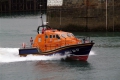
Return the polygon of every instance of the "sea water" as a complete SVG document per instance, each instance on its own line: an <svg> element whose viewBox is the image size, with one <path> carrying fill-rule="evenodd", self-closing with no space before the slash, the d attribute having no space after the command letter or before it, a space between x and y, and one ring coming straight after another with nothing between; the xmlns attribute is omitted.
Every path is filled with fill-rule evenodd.
<svg viewBox="0 0 120 80"><path fill-rule="evenodd" d="M119 80L120 76L120 32L93 32L86 33L80 32L72 32L77 36L91 36L91 38L95 43L90 53L90 55L87 61L72 61L60 60L62 59L66 57L66 56L55 55L51 56L36 56L30 55L26 57L20 57L18 54L18 50L22 45L23 42L29 45L30 43L30 37L36 38L34 37L37 33L37 27L42 24L41 23L40 15L24 15L20 16L9 16L1 17L0 20L0 80ZM46 17L44 14L44 21L46 21Z"/></svg>

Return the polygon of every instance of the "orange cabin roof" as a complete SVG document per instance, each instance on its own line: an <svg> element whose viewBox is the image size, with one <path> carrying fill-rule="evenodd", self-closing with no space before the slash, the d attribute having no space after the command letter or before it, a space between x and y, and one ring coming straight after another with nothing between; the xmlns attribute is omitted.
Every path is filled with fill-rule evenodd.
<svg viewBox="0 0 120 80"><path fill-rule="evenodd" d="M82 42L76 38L72 33L62 31L54 30L45 30L43 34L42 33L37 35L34 41L33 46L34 47L38 47L42 52L46 52L46 51L55 49L63 46L70 45L78 44L78 42Z"/></svg>

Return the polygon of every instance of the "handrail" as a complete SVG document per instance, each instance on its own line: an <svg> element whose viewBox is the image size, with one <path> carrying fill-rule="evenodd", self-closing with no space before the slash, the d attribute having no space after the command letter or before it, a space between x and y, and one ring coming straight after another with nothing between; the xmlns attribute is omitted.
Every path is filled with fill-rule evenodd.
<svg viewBox="0 0 120 80"><path fill-rule="evenodd" d="M82 43L86 43L86 41L89 42L91 42L90 37L84 36L76 36L76 38L80 39L84 42Z"/></svg>

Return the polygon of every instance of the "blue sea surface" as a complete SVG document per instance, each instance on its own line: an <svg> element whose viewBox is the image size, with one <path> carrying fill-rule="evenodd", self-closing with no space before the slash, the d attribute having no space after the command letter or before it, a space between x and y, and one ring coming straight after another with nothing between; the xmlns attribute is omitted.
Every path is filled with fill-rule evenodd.
<svg viewBox="0 0 120 80"><path fill-rule="evenodd" d="M73 32L75 36L91 36L91 38L95 43L90 53L90 55L87 61L74 61L60 60L65 56L54 55L56 56L36 56L30 55L26 57L20 57L18 54L18 50L22 45L23 41L24 42L28 44L30 43L30 37L36 38L35 37L37 33L37 27L41 24L40 15L32 15L26 16L28 15L24 16L13 16L1 17L0 20L0 80L119 80L120 76L120 32L86 32L88 33L82 32ZM46 21L46 17L44 14L44 21Z"/></svg>

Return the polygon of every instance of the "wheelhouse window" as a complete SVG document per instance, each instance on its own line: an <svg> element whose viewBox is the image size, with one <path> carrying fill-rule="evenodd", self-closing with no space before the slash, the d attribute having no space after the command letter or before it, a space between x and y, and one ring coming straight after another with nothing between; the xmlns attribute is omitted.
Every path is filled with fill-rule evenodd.
<svg viewBox="0 0 120 80"><path fill-rule="evenodd" d="M76 37L71 33L67 33L67 36L70 37Z"/></svg>
<svg viewBox="0 0 120 80"><path fill-rule="evenodd" d="M67 35L68 37L72 37L70 33L67 33Z"/></svg>
<svg viewBox="0 0 120 80"><path fill-rule="evenodd" d="M60 39L59 35L56 35L56 38L59 39Z"/></svg>
<svg viewBox="0 0 120 80"><path fill-rule="evenodd" d="M64 38L68 37L66 33L60 35Z"/></svg>
<svg viewBox="0 0 120 80"><path fill-rule="evenodd" d="M52 35L50 35L50 38L52 38Z"/></svg>
<svg viewBox="0 0 120 80"><path fill-rule="evenodd" d="M45 38L48 38L47 34L46 36L45 34Z"/></svg>
<svg viewBox="0 0 120 80"><path fill-rule="evenodd" d="M54 38L56 38L54 34L53 37Z"/></svg>
<svg viewBox="0 0 120 80"><path fill-rule="evenodd" d="M69 34L73 37L76 37L71 33Z"/></svg>

